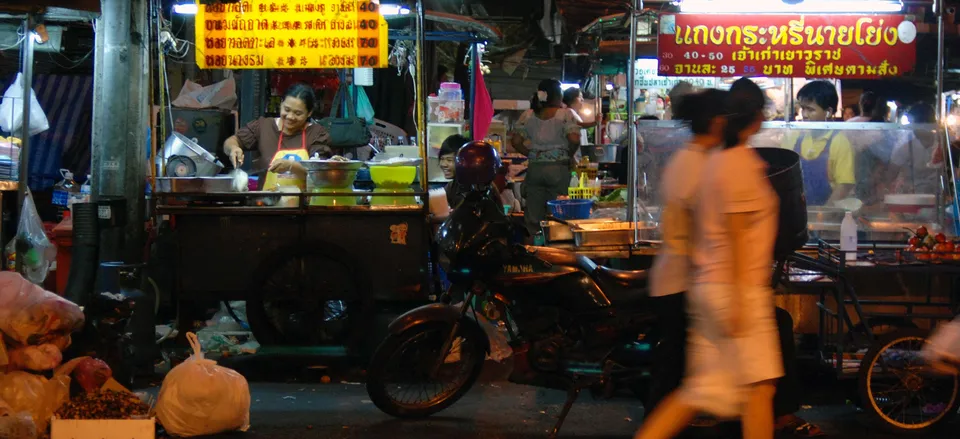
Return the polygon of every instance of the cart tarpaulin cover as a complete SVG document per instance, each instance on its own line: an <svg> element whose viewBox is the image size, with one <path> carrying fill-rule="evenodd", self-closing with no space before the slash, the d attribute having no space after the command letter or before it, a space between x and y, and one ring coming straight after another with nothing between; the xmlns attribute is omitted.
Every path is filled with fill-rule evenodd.
<svg viewBox="0 0 960 439"><path fill-rule="evenodd" d="M492 121L494 114L494 110L491 97L485 83L482 72L480 57L477 55L475 68L476 74L476 88L475 98L476 102L473 103L474 119L475 126L473 130L473 136L474 140L483 140L486 136Z"/></svg>

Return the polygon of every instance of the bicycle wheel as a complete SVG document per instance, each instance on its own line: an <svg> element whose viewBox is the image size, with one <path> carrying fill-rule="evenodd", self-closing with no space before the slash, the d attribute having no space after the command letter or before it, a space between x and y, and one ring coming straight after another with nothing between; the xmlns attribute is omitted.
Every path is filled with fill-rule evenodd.
<svg viewBox="0 0 960 439"><path fill-rule="evenodd" d="M859 384L861 399L865 410L871 417L893 432L925 434L950 418L957 410L960 381L956 374L948 375L936 372L925 363L919 353L927 341L927 331L916 329L902 329L881 336L865 355L860 370Z"/></svg>

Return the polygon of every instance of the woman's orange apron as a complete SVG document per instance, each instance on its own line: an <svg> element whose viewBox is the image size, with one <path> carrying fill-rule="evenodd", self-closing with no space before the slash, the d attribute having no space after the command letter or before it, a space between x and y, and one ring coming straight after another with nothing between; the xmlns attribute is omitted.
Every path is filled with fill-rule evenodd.
<svg viewBox="0 0 960 439"><path fill-rule="evenodd" d="M288 172L279 174L268 170L262 190L267 190L282 187L297 187L301 192L305 190L305 179L298 177L294 172ZM282 144L284 135L281 129L278 144L278 149L271 161L271 165L280 160L293 160L297 162L309 159L309 154L306 147L306 134L305 129L301 134L301 148L284 149Z"/></svg>

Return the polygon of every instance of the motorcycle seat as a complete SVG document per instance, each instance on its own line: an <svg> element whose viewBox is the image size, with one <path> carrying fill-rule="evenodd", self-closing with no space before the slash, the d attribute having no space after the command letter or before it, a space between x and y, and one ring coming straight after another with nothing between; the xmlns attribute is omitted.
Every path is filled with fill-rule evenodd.
<svg viewBox="0 0 960 439"><path fill-rule="evenodd" d="M631 271L612 269L604 266L598 266L597 271L598 275L609 279L623 287L628 288L644 288L647 286L648 276L648 272L645 270Z"/></svg>
<svg viewBox="0 0 960 439"><path fill-rule="evenodd" d="M607 297L615 303L637 302L647 298L648 271L644 270L632 271L620 270L598 265L586 256L578 255L577 259L581 268L592 275Z"/></svg>

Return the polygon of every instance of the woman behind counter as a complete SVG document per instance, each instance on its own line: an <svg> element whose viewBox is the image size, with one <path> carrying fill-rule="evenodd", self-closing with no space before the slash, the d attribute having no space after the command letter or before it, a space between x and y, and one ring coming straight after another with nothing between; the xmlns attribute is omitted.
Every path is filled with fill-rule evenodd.
<svg viewBox="0 0 960 439"><path fill-rule="evenodd" d="M561 85L556 79L548 79L540 82L537 92L531 100L531 109L523 113L517 123L511 142L514 149L528 157L528 168L525 181L522 187L526 201L524 217L527 228L531 235L535 234L547 212L546 203L562 195L566 195L570 182L570 163L581 142L578 118L570 108L563 108Z"/></svg>
<svg viewBox="0 0 960 439"><path fill-rule="evenodd" d="M309 123L316 101L314 91L307 85L299 83L290 87L286 92L280 106L280 118L261 117L240 128L236 134L225 141L223 148L235 169L239 169L244 161L244 151L256 151L260 154L251 167L255 170L267 170L266 177L260 179L259 190L266 190L284 186L294 186L305 191L306 169L298 162L309 159L314 153L326 159L333 153L327 145L329 141L329 134L321 125Z"/></svg>

